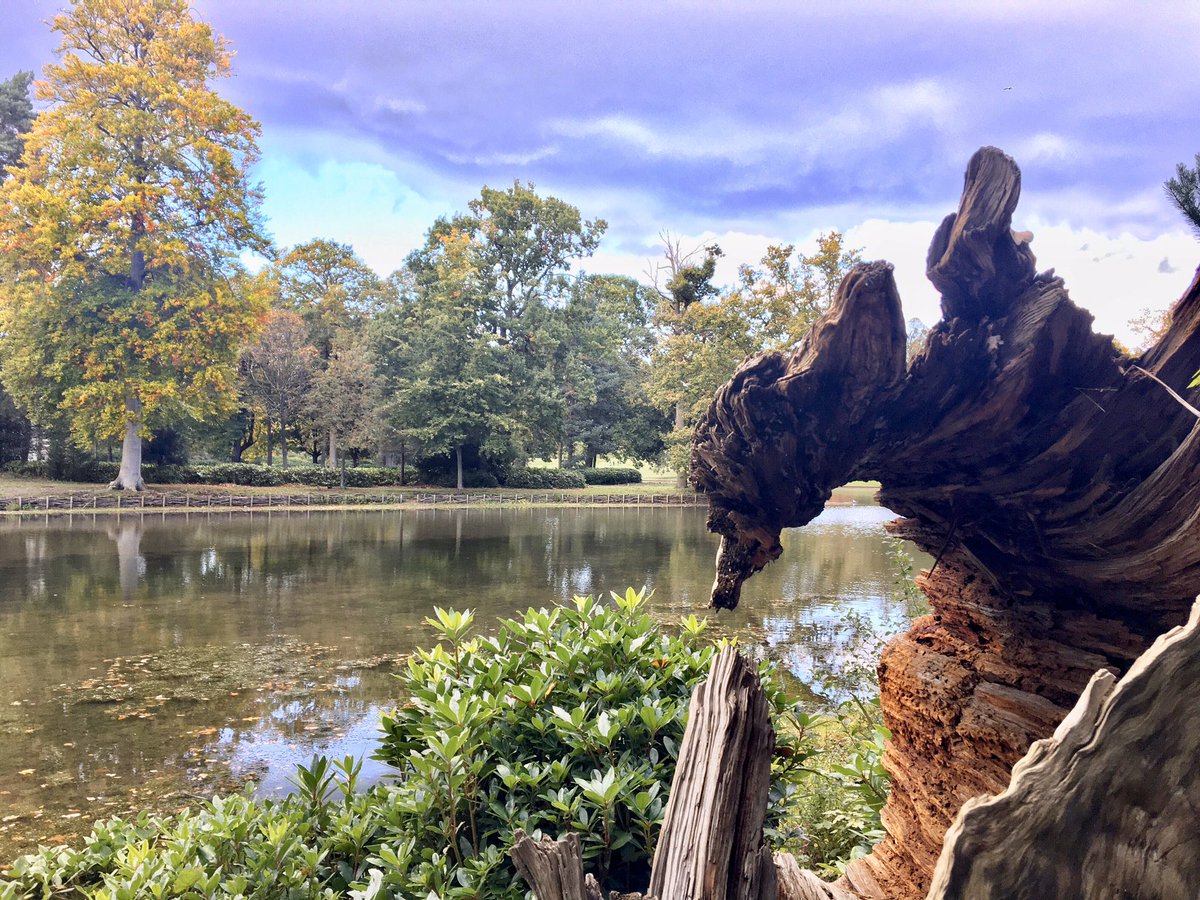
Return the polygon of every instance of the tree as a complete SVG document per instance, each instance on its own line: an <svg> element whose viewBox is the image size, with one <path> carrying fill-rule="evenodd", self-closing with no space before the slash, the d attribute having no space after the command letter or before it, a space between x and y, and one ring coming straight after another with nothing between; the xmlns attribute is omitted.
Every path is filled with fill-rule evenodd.
<svg viewBox="0 0 1200 900"><path fill-rule="evenodd" d="M493 327L501 338L511 338L531 304L546 303L565 286L564 274L574 261L591 256L608 224L603 220L584 221L576 207L554 197L540 198L532 184L522 185L516 180L511 188L505 191L483 187L479 198L469 201L472 217L460 217L453 226L472 235L477 257L476 264L485 286L495 303Z"/></svg>
<svg viewBox="0 0 1200 900"><path fill-rule="evenodd" d="M299 314L308 325L309 340L318 351L321 369L328 365L336 344L347 342L344 331L359 332L378 310L383 300L384 285L378 276L355 252L352 246L325 239L315 239L283 253L271 268L282 306ZM327 439L326 466L337 466L337 435L328 430L324 438L315 435L314 442Z"/></svg>
<svg viewBox="0 0 1200 900"><path fill-rule="evenodd" d="M237 347L254 329L264 299L239 287L237 258L243 250L267 251L259 209L261 191L248 182L247 170L257 158L257 123L215 93L209 82L229 74L230 54L224 41L193 16L186 0L79 0L51 23L61 37L59 65L47 65L37 96L53 104L37 117L26 140L20 167L0 189L0 250L15 259L16 274L5 287L2 310L5 340L25 353L4 359L3 379L18 401L59 391L76 437L123 437L121 468L112 488L141 489L141 440L155 421L169 414L200 418L226 406L233 397Z"/></svg>
<svg viewBox="0 0 1200 900"><path fill-rule="evenodd" d="M1167 180L1164 184L1164 188L1170 200L1188 221L1193 230L1200 238L1200 153L1196 153L1194 169L1183 163L1177 164L1176 177Z"/></svg>
<svg viewBox="0 0 1200 900"><path fill-rule="evenodd" d="M660 236L664 244L663 260L648 271L660 301L655 322L665 335L652 361L653 398L663 407L673 407L674 415L673 429L667 440L668 451L676 447L671 462L677 473L677 485L684 488L686 475L677 450L691 438L686 429L688 402L687 398L688 380L684 373L669 374L671 365L678 362L676 351L683 340L686 313L696 304L719 293L719 288L711 282L715 275L717 259L724 255L720 247L714 244L684 253L678 238L672 239L669 232L663 232Z"/></svg>
<svg viewBox="0 0 1200 900"><path fill-rule="evenodd" d="M656 295L633 279L616 276L585 276L574 281L567 304L554 315L554 329L558 346L554 368L555 387L564 408L558 438L571 463L580 450L587 466L595 466L598 455L617 453L633 458L650 458L661 452L660 436L665 427L645 396L646 361L655 339L650 323Z"/></svg>
<svg viewBox="0 0 1200 900"><path fill-rule="evenodd" d="M0 183L7 178L6 168L17 164L21 157L24 145L23 137L34 121L33 107L29 92L33 76L32 72L23 71L0 83Z"/></svg>
<svg viewBox="0 0 1200 900"><path fill-rule="evenodd" d="M509 456L523 452L550 453L561 440L565 406L563 392L564 364L569 364L569 351L563 345L558 314L570 295L569 269L594 251L607 224L601 220L585 221L576 207L556 198L539 196L532 185L516 182L509 190L482 189L480 197L470 202L470 213L436 221L423 248L410 256L407 267L413 280L426 287L440 276L438 272L447 245L465 236L474 292L478 302L478 323L494 337L489 357L511 392L504 407L520 414L507 418L512 427L492 432L494 438L506 433L511 439L508 449L492 444L494 454Z"/></svg>
<svg viewBox="0 0 1200 900"><path fill-rule="evenodd" d="M309 399L314 420L334 437L342 470L341 486L345 487L345 454L353 448L364 449L376 443L379 432L381 389L374 362L362 339L356 339L344 346L334 348L327 366L316 375Z"/></svg>
<svg viewBox="0 0 1200 900"><path fill-rule="evenodd" d="M244 352L242 359L243 382L248 399L260 406L267 414L268 445L268 465L271 465L271 423L278 420L280 427L282 466L288 467L288 428L305 399L317 368L318 352L308 341L309 330L298 314L284 310L274 310L268 317L259 340Z"/></svg>
<svg viewBox="0 0 1200 900"><path fill-rule="evenodd" d="M503 366L505 350L487 324L489 298L485 281L477 267L479 249L468 233L441 230L424 248L409 259L416 266L402 332L390 336L389 369L403 374L388 385L395 396L389 408L397 431L411 435L429 452L453 455L457 486L462 489L464 448L471 446L483 450L506 438L514 430L513 389Z"/></svg>

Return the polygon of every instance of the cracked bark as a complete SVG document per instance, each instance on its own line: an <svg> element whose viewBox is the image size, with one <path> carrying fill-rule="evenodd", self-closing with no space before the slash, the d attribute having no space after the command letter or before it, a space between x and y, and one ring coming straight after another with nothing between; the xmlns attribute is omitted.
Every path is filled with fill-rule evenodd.
<svg viewBox="0 0 1200 900"><path fill-rule="evenodd" d="M902 516L891 528L940 560L918 580L934 611L889 645L879 665L884 717L894 736L885 757L894 787L883 816L889 834L870 856L852 865L840 887L868 897L918 897L926 893L947 827L967 798L1004 791L1013 765L1037 738L1048 737L1099 668L1120 676L1160 633L1184 621L1200 583L1200 429L1194 416L1131 365L1135 363L1195 403L1185 387L1200 364L1200 274L1177 305L1166 335L1134 361L1091 330L1092 316L1074 305L1054 270L1037 273L1028 233L1012 232L1021 176L1012 160L994 148L983 148L968 165L959 211L947 217L933 237L926 270L942 296L943 317L912 364L905 368L903 315L888 263L861 264L847 276L830 310L795 351L748 359L721 390L695 431L691 480L710 500L709 528L722 536L712 599L717 606L736 606L743 581L780 554L780 529L805 524L818 513L834 487L853 479L879 480L881 502Z"/></svg>

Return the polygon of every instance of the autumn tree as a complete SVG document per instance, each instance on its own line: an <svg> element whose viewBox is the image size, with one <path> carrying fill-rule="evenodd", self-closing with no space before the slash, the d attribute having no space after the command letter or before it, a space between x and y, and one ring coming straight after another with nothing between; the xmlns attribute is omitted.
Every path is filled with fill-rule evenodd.
<svg viewBox="0 0 1200 900"><path fill-rule="evenodd" d="M769 246L759 266L741 266L736 286L722 293L712 282L720 248L708 247L681 255L678 241L666 240L665 262L651 274L658 283L661 300L657 318L662 336L651 358L650 396L660 407L674 410L675 426L667 439L668 461L680 474L687 468L692 422L705 411L715 390L728 379L740 362L751 354L792 346L806 334L821 313L829 306L844 274L860 260L861 252L846 248L839 232L818 235L815 253L798 253L794 245Z"/></svg>
<svg viewBox="0 0 1200 900"><path fill-rule="evenodd" d="M308 327L309 341L319 352L318 370L327 367L337 344L347 344L347 333L359 333L377 312L384 297L384 282L356 253L352 246L327 239L315 239L294 247L282 254L271 267L270 276L275 282L279 305L300 315ZM326 430L313 437L326 445L326 466L337 466L338 437L334 432Z"/></svg>
<svg viewBox="0 0 1200 900"><path fill-rule="evenodd" d="M121 468L112 488L141 489L141 440L158 418L212 414L235 397L237 347L254 328L264 300L231 280L243 249L267 251L259 209L261 194L246 173L257 157L257 123L214 91L210 83L229 74L230 54L225 41L194 17L186 0L80 0L51 22L60 36L59 63L47 66L36 93L51 105L33 122L19 166L0 190L0 250L15 261L15 275L6 282L0 313L6 342L23 352L5 354L2 378L27 410L36 396L58 392L77 436L123 437Z"/></svg>
<svg viewBox="0 0 1200 900"><path fill-rule="evenodd" d="M268 317L259 340L244 352L241 365L244 389L248 399L266 412L268 466L271 464L272 446L271 436L273 423L278 421L283 468L288 466L288 428L306 400L318 365L318 351L308 342L309 330L299 315L288 310L274 310Z"/></svg>

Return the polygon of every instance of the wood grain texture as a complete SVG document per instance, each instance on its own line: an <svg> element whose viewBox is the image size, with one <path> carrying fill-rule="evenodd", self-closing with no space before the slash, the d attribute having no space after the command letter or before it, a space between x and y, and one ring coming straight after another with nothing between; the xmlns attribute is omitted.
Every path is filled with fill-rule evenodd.
<svg viewBox="0 0 1200 900"><path fill-rule="evenodd" d="M1030 897L1195 897L1200 880L1200 772L1195 755L1200 742L1200 700L1191 687L1200 682L1200 601L1186 624L1161 637L1118 682L1108 671L1099 671L1051 738L1038 741L1014 768L1009 786L999 796L968 801L950 828L934 875L929 900L1000 900Z"/></svg>
<svg viewBox="0 0 1200 900"><path fill-rule="evenodd" d="M780 554L780 529L805 524L819 512L831 489L854 478L880 481L880 501L902 517L891 529L939 559L935 568L918 579L934 610L888 646L879 665L885 722L894 734L884 759L894 783L883 817L889 834L870 856L851 865L841 886L863 897L924 897L947 829L968 798L1004 791L1013 765L1035 740L1050 735L1098 669L1123 674L1160 633L1184 621L1200 585L1200 433L1196 418L1131 365L1142 366L1195 404L1198 391L1185 387L1200 365L1200 274L1174 309L1166 335L1139 359L1131 359L1091 328L1092 316L1074 304L1054 270L1038 272L1029 237L1012 229L1021 183L1016 163L995 148L983 148L968 164L961 203L934 235L927 272L942 294L943 316L911 365L894 362L904 316L887 263L866 263L848 275L830 311L795 352L767 354L744 362L695 429L691 480L710 499L709 527L722 536L712 601L721 607L737 604L742 582Z"/></svg>
<svg viewBox="0 0 1200 900"><path fill-rule="evenodd" d="M709 678L694 691L666 814L654 857L649 894L656 897L703 900L772 900L776 897L775 866L763 837L774 735L756 667L727 646L715 658Z"/></svg>

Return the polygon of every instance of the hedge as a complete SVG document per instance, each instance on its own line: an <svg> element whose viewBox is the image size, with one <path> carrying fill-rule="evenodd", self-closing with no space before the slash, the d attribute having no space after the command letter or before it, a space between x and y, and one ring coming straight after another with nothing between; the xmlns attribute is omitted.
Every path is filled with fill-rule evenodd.
<svg viewBox="0 0 1200 900"><path fill-rule="evenodd" d="M506 475L504 483L506 487L515 488L550 489L574 489L586 487L586 483L583 475L574 470L539 468L511 469Z"/></svg>
<svg viewBox="0 0 1200 900"><path fill-rule="evenodd" d="M150 484L228 484L243 486L273 486L297 484L315 487L339 487L341 483L341 470L310 466L283 469L243 463L222 463L205 466L169 465L143 465L143 479ZM401 485L400 470L381 467L356 467L345 469L346 486L351 487L372 487ZM116 478L119 468L117 463L94 461L79 469L73 479L95 483L108 483ZM3 471L21 477L48 477L47 463L42 462L18 462L5 465Z"/></svg>
<svg viewBox="0 0 1200 900"><path fill-rule="evenodd" d="M574 470L580 473L588 485L610 485L637 484L642 482L642 476L640 471L634 468L612 467L605 467L601 468L581 468Z"/></svg>

